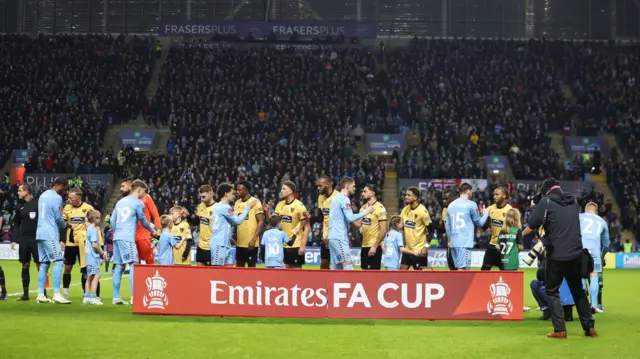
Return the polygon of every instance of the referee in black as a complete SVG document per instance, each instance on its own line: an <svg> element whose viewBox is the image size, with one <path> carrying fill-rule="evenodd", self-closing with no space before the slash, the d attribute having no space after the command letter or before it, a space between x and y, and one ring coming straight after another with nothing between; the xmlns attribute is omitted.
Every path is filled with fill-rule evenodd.
<svg viewBox="0 0 640 359"><path fill-rule="evenodd" d="M565 278L574 299L585 336L594 337L598 335L594 328L595 324L586 294L582 288L582 283L580 274L583 250L579 217L580 209L575 198L570 194L563 192L557 180L550 178L545 180L540 184L538 196L539 200L533 212L529 217L528 226L523 233L523 237L541 226L544 230L545 234L542 240L547 253L547 257L545 274L546 292L554 331L547 334L547 338L567 338L563 307L559 297L559 289L564 278Z"/></svg>
<svg viewBox="0 0 640 359"><path fill-rule="evenodd" d="M32 258L39 270L40 265L38 248L36 240L36 234L38 215L38 201L34 199L31 186L25 183L19 186L18 191L19 203L14 218L11 248L15 248L16 243L19 244L19 259L22 264L22 272L23 294L17 301L29 301L30 268L30 263Z"/></svg>

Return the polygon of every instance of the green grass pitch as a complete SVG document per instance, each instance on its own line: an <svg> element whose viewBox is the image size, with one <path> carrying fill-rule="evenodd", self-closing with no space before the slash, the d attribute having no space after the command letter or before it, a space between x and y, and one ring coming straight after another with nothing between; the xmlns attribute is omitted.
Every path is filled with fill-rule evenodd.
<svg viewBox="0 0 640 359"><path fill-rule="evenodd" d="M599 338L584 338L578 321L568 324L569 338L565 340L548 340L543 335L551 329L551 323L538 320L540 313L534 310L526 313L524 322L425 321L343 320L146 316L132 315L130 306L111 306L111 274L102 278L102 297L105 305L101 307L82 305L78 269L74 268L71 292L72 305L36 304L34 292L30 302L16 302L21 288L20 263L1 261L7 280L9 301L0 301L0 358L168 358L172 359L211 358L248 358L252 359L273 358L376 358L423 359L540 358L638 358L640 353L640 272L620 270L605 270L604 313L596 315L596 327L600 334ZM527 290L524 304L535 309L536 304ZM37 287L36 270L32 266L32 291ZM128 280L123 279L123 298L128 298ZM529 268L525 273L527 284L536 273Z"/></svg>

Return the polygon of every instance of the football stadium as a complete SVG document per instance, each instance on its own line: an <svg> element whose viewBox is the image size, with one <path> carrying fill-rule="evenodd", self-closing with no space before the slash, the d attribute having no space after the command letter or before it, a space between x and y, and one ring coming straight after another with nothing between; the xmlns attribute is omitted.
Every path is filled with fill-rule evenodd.
<svg viewBox="0 0 640 359"><path fill-rule="evenodd" d="M354 0L239 1L229 0L0 0L0 166L0 358L209 358L374 358L508 358L531 356L554 358L634 358L638 356L640 270L640 112L639 71L640 5L637 0L493 0Z"/></svg>

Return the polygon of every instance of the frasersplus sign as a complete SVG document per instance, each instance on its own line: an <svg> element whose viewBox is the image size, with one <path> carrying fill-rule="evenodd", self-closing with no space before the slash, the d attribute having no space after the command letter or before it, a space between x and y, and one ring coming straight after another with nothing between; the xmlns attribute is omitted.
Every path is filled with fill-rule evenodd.
<svg viewBox="0 0 640 359"><path fill-rule="evenodd" d="M153 140L155 136L155 130L120 130L120 141L121 147L125 147L131 145L135 149L146 151L151 150L153 144Z"/></svg>
<svg viewBox="0 0 640 359"><path fill-rule="evenodd" d="M259 42L180 42L179 46L183 48L219 49L230 48L248 49L255 48L272 48L278 50L314 51L319 50L336 50L357 48L362 49L367 47L362 45L344 44L316 43L281 43Z"/></svg>
<svg viewBox="0 0 640 359"><path fill-rule="evenodd" d="M347 22L309 21L276 21L270 22L236 21L196 20L188 20L178 17L165 17L159 27L159 36L208 36L216 34L225 35L233 35L245 37L250 33L255 37L267 37L274 33L278 37L289 37L295 33L302 37L319 37L336 36L367 38L377 38L377 22Z"/></svg>
<svg viewBox="0 0 640 359"><path fill-rule="evenodd" d="M601 137L571 136L567 136L567 145L572 152L581 153L588 152L597 149L603 153L601 154L608 155L608 146L605 139Z"/></svg>
<svg viewBox="0 0 640 359"><path fill-rule="evenodd" d="M24 173L23 182L31 185L34 190L39 189L48 189L58 177L66 177L69 179L73 177L73 175L61 173ZM106 174L79 174L78 176L87 184L94 189L100 184L107 187L112 183L112 175Z"/></svg>
<svg viewBox="0 0 640 359"><path fill-rule="evenodd" d="M303 318L403 319L466 320L523 320L523 272L478 272L464 271L456 272L434 271L426 272L404 271L336 271L261 269L137 265L134 282L133 313L140 314Z"/></svg>
<svg viewBox="0 0 640 359"><path fill-rule="evenodd" d="M399 148L400 151L404 150L404 146L405 136L398 134L389 134L375 133L365 134L367 146L367 150L375 152L386 151L390 154L395 148Z"/></svg>
<svg viewBox="0 0 640 359"><path fill-rule="evenodd" d="M589 191L593 189L595 185L591 182L581 181L563 181L559 181L561 189L566 192L570 193L577 196L581 195L583 191ZM516 180L515 185L516 189L526 191L536 191L537 187L541 182L532 180Z"/></svg>
<svg viewBox="0 0 640 359"><path fill-rule="evenodd" d="M438 190L443 190L449 188L458 188L463 183L467 183L471 185L474 190L485 190L488 184L487 179L429 179L407 178L399 178L399 185L400 189L404 188L415 187L422 191L426 191L432 186Z"/></svg>

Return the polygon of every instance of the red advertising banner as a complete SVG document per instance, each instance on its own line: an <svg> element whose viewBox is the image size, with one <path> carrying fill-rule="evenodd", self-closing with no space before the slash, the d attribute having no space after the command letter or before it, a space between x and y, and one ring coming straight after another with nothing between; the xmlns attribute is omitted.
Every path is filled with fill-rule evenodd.
<svg viewBox="0 0 640 359"><path fill-rule="evenodd" d="M135 274L133 312L137 314L307 318L409 319L454 320L523 320L523 272L473 271L448 272L444 271L336 271L230 268L137 265Z"/></svg>

